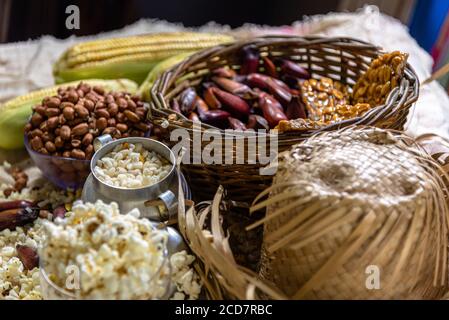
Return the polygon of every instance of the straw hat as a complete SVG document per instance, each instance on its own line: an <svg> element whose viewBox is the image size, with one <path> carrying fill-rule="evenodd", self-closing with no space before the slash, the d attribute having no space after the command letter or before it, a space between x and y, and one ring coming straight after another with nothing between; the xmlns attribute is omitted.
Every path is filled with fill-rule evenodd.
<svg viewBox="0 0 449 320"><path fill-rule="evenodd" d="M264 255L260 276L275 283L278 288L291 299L428 299L441 298L447 288L448 208L448 190L445 184L447 176L433 159L409 137L396 132L369 127L351 128L317 135L280 154L277 173L272 186L258 196L251 211L267 208L266 217L254 224L253 228L264 223Z"/></svg>

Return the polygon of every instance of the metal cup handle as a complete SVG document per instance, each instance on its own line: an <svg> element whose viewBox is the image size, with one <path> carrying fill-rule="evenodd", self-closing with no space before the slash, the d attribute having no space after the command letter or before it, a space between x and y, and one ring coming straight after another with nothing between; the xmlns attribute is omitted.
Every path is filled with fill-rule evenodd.
<svg viewBox="0 0 449 320"><path fill-rule="evenodd" d="M157 199L145 201L145 207L155 207L158 209L161 221L168 220L174 216L177 212L177 205L178 205L176 197L172 191L168 190L158 196Z"/></svg>
<svg viewBox="0 0 449 320"><path fill-rule="evenodd" d="M95 152L97 151L107 144L113 141L113 140L112 136L108 134L104 134L94 139L93 145L94 147Z"/></svg>

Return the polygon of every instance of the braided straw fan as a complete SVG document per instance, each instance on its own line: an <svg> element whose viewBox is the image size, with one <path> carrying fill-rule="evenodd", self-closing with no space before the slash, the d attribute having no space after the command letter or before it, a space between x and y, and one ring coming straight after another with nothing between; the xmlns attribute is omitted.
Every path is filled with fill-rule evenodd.
<svg viewBox="0 0 449 320"><path fill-rule="evenodd" d="M266 217L251 226L264 225L264 253L260 274L264 278L275 283L289 298L298 299L435 299L443 296L447 287L447 258L449 210L447 200L448 190L443 181L443 176L447 177L439 165L409 137L396 132L369 127L357 128L351 127L340 131L319 134L297 145L279 155L278 170L272 185L256 198L251 212L267 207ZM378 290L374 278L370 274L380 281Z"/></svg>

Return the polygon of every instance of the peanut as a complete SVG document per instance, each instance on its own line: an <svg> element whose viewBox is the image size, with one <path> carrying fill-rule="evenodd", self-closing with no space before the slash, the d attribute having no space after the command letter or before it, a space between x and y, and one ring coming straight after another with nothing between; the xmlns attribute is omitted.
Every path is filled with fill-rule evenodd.
<svg viewBox="0 0 449 320"><path fill-rule="evenodd" d="M52 117L47 120L47 124L49 129L52 129L56 128L59 124L59 117L55 116L53 117Z"/></svg>
<svg viewBox="0 0 449 320"><path fill-rule="evenodd" d="M50 118L51 117L56 116L60 114L60 109L58 108L47 108L45 112L45 115Z"/></svg>
<svg viewBox="0 0 449 320"><path fill-rule="evenodd" d="M63 109L63 114L66 120L73 120L75 117L75 111L73 107L68 106Z"/></svg>
<svg viewBox="0 0 449 320"><path fill-rule="evenodd" d="M51 97L46 104L49 108L58 108L61 103L61 100L59 98L55 97Z"/></svg>
<svg viewBox="0 0 449 320"><path fill-rule="evenodd" d="M71 133L71 128L69 126L65 125L64 124L61 128L60 133L60 137L64 140L66 141L70 139Z"/></svg>
<svg viewBox="0 0 449 320"><path fill-rule="evenodd" d="M85 100L84 105L84 107L90 111L91 113L94 109L95 105L93 101L89 100Z"/></svg>
<svg viewBox="0 0 449 320"><path fill-rule="evenodd" d="M56 151L56 147L54 143L50 141L48 141L45 143L45 147L49 153L52 153Z"/></svg>
<svg viewBox="0 0 449 320"><path fill-rule="evenodd" d="M103 131L107 126L107 119L105 118L100 118L96 120L96 126L99 131Z"/></svg>
<svg viewBox="0 0 449 320"><path fill-rule="evenodd" d="M39 113L34 113L31 118L31 124L35 127L39 126L44 120L44 117Z"/></svg>
<svg viewBox="0 0 449 320"><path fill-rule="evenodd" d="M74 109L77 115L81 118L87 118L89 115L89 110L83 106L79 104L75 105Z"/></svg>
<svg viewBox="0 0 449 320"><path fill-rule="evenodd" d="M42 140L39 136L35 136L31 141L31 145L32 149L36 151L40 150L43 146L43 144Z"/></svg>
<svg viewBox="0 0 449 320"><path fill-rule="evenodd" d="M125 110L124 113L124 114L130 121L134 123L138 123L140 121L140 117L135 113L129 110Z"/></svg>
<svg viewBox="0 0 449 320"><path fill-rule="evenodd" d="M91 144L92 144L94 138L92 134L91 133L87 133L87 135L86 133L82 140L82 144L85 146L87 146Z"/></svg>
<svg viewBox="0 0 449 320"><path fill-rule="evenodd" d="M107 109L111 117L112 116L116 116L119 110L118 105L115 103L111 103L108 105L108 109Z"/></svg>
<svg viewBox="0 0 449 320"><path fill-rule="evenodd" d="M109 112L105 109L96 109L95 111L95 115L99 118L103 117L104 118L109 119L110 117L110 116Z"/></svg>
<svg viewBox="0 0 449 320"><path fill-rule="evenodd" d="M76 159L85 159L86 155L85 157L85 152L79 149L73 149L70 154L71 156L72 157Z"/></svg>
<svg viewBox="0 0 449 320"><path fill-rule="evenodd" d="M87 123L81 123L77 125L72 129L72 135L77 136L81 136L85 135L88 131L89 130L88 125Z"/></svg>

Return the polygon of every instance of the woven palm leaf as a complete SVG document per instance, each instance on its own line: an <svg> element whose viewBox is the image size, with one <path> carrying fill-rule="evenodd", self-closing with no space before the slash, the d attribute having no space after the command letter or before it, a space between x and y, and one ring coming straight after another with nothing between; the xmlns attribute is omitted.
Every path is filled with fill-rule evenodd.
<svg viewBox="0 0 449 320"><path fill-rule="evenodd" d="M445 184L447 176L438 163L410 138L397 132L369 127L356 128L352 127L339 131L319 134L297 145L279 155L278 170L272 185L256 198L251 211L267 208L267 215L251 227L264 224L263 259L260 273L261 277L274 282L281 291L291 299L434 299L441 298L447 290L447 260L449 211L447 200L448 190ZM374 266L378 271L379 286L367 286L371 274L366 273Z"/></svg>

